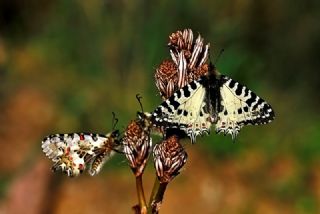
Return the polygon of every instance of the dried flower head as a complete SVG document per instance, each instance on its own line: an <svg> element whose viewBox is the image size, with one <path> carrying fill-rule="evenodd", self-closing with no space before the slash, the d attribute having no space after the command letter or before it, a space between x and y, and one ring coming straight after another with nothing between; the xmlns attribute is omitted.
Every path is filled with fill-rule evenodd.
<svg viewBox="0 0 320 214"><path fill-rule="evenodd" d="M187 154L182 146L179 142L179 138L174 135L156 145L155 146L153 150L154 162L156 170L157 175L160 182L161 183L168 183L176 176L180 173L180 169L183 167L186 162L187 158Z"/></svg>
<svg viewBox="0 0 320 214"><path fill-rule="evenodd" d="M152 140L150 136L150 125L148 125L146 121L141 119L138 119L131 122L128 126L124 134L122 141L124 153L129 162L129 164L135 175L135 176L139 176L142 174L147 162L152 144Z"/></svg>
<svg viewBox="0 0 320 214"><path fill-rule="evenodd" d="M171 47L175 47L176 49L183 50L181 49L189 50L191 49L193 41L193 33L191 29L184 29L182 33L182 31L177 31L169 36L169 41L168 46Z"/></svg>
<svg viewBox="0 0 320 214"><path fill-rule="evenodd" d="M176 86L178 81L177 74L177 67L175 63L171 60L165 60L160 64L159 68L157 68L155 73L156 85L161 95L164 99L171 96L173 93L175 89L175 84Z"/></svg>
<svg viewBox="0 0 320 214"><path fill-rule="evenodd" d="M208 63L210 43L205 45L204 46L203 39L199 34L195 41L193 41L193 33L191 29L185 29L185 30L172 33L169 37L169 41L168 45L172 61L166 60L162 62L158 69L156 69L155 80L156 78L156 85L163 99L166 99L172 95L174 91L181 88L187 84L192 81L201 78L199 77L208 73Z"/></svg>

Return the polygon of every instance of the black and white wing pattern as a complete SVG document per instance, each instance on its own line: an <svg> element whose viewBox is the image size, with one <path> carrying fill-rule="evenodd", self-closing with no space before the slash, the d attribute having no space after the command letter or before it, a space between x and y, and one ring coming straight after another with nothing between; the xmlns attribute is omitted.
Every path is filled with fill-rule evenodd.
<svg viewBox="0 0 320 214"><path fill-rule="evenodd" d="M274 119L275 115L273 109L269 104L246 87L242 85L234 80L226 76L222 75L220 77L220 93L221 97L220 102L220 109L218 112L218 119L216 125L216 131L219 133L230 134L234 140L241 128L245 125L257 125L270 123Z"/></svg>
<svg viewBox="0 0 320 214"><path fill-rule="evenodd" d="M71 177L77 176L85 170L88 165L89 167L88 173L92 176L99 173L104 163L114 154L114 150L118 147L119 143L118 139L119 137L119 132L116 130L111 133L106 135L87 133L56 134L45 137L42 143L42 149L46 156L53 161L54 164L51 170L55 171L60 170L66 174Z"/></svg>
<svg viewBox="0 0 320 214"><path fill-rule="evenodd" d="M199 80L190 82L190 83L174 93L170 98L165 101L153 111L152 116L153 123L157 126L165 127L167 129L173 128L177 128L183 131L190 137L192 142L195 143L196 136L201 135L204 133L209 133L211 125L214 120L213 112L210 112L210 103L204 102L207 98L206 75Z"/></svg>
<svg viewBox="0 0 320 214"><path fill-rule="evenodd" d="M193 81L174 93L170 98L166 100L151 113L151 119L155 126L166 127L164 129L177 128L183 131L190 137L193 144L197 136L205 133L209 133L212 124L216 124L216 132L226 134L230 134L234 140L241 128L245 125L257 125L269 123L274 119L274 111L270 105L246 87L226 76L222 75L211 75L207 76L202 76L199 80Z"/></svg>

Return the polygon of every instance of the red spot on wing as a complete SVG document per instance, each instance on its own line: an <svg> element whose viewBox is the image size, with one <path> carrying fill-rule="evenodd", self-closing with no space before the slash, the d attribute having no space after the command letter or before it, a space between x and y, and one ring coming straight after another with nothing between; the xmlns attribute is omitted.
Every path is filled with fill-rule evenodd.
<svg viewBox="0 0 320 214"><path fill-rule="evenodd" d="M67 155L69 155L70 151L70 147L67 147L66 154Z"/></svg>
<svg viewBox="0 0 320 214"><path fill-rule="evenodd" d="M80 140L84 140L84 135L82 134L80 134Z"/></svg>

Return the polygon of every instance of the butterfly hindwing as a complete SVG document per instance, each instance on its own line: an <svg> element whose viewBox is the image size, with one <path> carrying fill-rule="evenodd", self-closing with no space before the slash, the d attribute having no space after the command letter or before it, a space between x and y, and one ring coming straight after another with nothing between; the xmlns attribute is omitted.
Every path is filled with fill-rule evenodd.
<svg viewBox="0 0 320 214"><path fill-rule="evenodd" d="M46 137L42 142L42 149L46 156L51 159L54 163L52 168L54 171L61 170L71 177L80 175L85 170L87 165L90 167L89 174L93 175L98 173L106 159L113 155L114 149L118 143L117 137L118 135L118 130L111 133L106 135L87 133L81 133L61 134L51 135Z"/></svg>
<svg viewBox="0 0 320 214"><path fill-rule="evenodd" d="M219 133L230 134L232 137L234 139L244 125L256 125L265 124L271 122L274 118L274 112L272 108L269 104L246 87L226 76L222 75L221 78L220 92L221 96L221 108L218 112L218 118L216 126L216 131Z"/></svg>

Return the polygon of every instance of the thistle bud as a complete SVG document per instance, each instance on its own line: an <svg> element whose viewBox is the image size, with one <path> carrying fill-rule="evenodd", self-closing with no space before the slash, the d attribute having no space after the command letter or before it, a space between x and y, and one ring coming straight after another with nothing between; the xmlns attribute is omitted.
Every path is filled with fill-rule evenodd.
<svg viewBox="0 0 320 214"><path fill-rule="evenodd" d="M124 149L124 153L129 162L129 164L134 173L136 177L140 176L143 172L147 162L152 144L152 141L150 137L150 126L146 125L144 120L138 120L132 121L128 126L123 136L122 142Z"/></svg>
<svg viewBox="0 0 320 214"><path fill-rule="evenodd" d="M172 95L175 89L175 84L176 86L178 81L177 70L177 66L173 61L169 60L164 60L156 70L155 75L156 85L163 99L166 99Z"/></svg>
<svg viewBox="0 0 320 214"><path fill-rule="evenodd" d="M168 183L176 176L180 173L180 169L183 167L186 162L187 158L187 154L182 146L179 142L179 138L174 135L156 145L155 146L153 150L154 162L156 170L156 173L160 183Z"/></svg>
<svg viewBox="0 0 320 214"><path fill-rule="evenodd" d="M203 39L199 34L195 42L194 39L193 33L191 29L185 29L185 30L172 33L169 37L169 41L168 45L172 61L168 60L163 61L160 65L156 70L155 77L156 81L156 85L163 99L167 99L177 90L188 84L190 82L198 79L202 76L207 74L209 69L208 63L210 43L205 45Z"/></svg>
<svg viewBox="0 0 320 214"><path fill-rule="evenodd" d="M191 29L184 29L183 32L179 31L178 31L174 33L169 36L169 42L168 44L171 56L173 61L178 65L181 58L180 54L183 52L183 54L187 63L187 68L192 72L199 67L200 67L207 62L209 55L209 51L210 45L209 43L205 45L204 44L204 40L201 36L200 33L195 41L193 41L193 33Z"/></svg>
<svg viewBox="0 0 320 214"><path fill-rule="evenodd" d="M169 36L169 41L168 45L169 47L174 48L178 50L183 50L181 49L189 50L191 49L193 41L193 33L191 29L184 29L182 33L182 31L177 31Z"/></svg>

